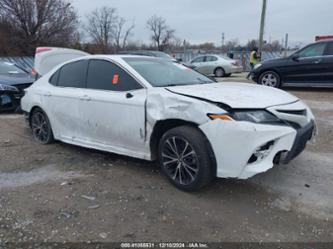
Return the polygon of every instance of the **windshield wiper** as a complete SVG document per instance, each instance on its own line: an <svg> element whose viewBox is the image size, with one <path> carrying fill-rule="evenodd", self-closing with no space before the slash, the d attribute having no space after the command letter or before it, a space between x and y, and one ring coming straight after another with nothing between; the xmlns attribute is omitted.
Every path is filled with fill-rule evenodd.
<svg viewBox="0 0 333 249"><path fill-rule="evenodd" d="M202 83L212 83L212 81L204 80L198 77L197 80L198 80Z"/></svg>

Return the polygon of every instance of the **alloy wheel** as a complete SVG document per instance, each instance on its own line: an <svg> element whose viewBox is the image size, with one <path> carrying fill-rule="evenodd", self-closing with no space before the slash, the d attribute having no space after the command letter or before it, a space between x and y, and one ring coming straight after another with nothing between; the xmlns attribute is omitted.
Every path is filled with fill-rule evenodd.
<svg viewBox="0 0 333 249"><path fill-rule="evenodd" d="M40 111L35 111L37 112L33 113L31 120L31 124L33 135L35 139L36 140L41 143L46 143L48 142L51 135L51 131L47 118L44 113Z"/></svg>
<svg viewBox="0 0 333 249"><path fill-rule="evenodd" d="M184 139L179 137L174 136L167 139L164 143L162 149L162 163L164 168L166 172L169 176L174 181L181 185L188 185L194 182L198 176L199 170L199 164L198 157L195 151L189 142Z"/></svg>
<svg viewBox="0 0 333 249"><path fill-rule="evenodd" d="M266 73L262 78L261 82L262 84L263 85L273 87L277 87L278 85L278 78L272 73Z"/></svg>
<svg viewBox="0 0 333 249"><path fill-rule="evenodd" d="M223 69L221 68L217 68L219 69L216 69L215 73L216 77L223 77L225 73Z"/></svg>

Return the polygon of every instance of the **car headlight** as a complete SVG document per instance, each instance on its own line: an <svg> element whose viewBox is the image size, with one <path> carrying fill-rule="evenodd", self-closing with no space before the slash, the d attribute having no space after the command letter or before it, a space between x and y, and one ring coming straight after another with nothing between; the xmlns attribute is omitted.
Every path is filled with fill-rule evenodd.
<svg viewBox="0 0 333 249"><path fill-rule="evenodd" d="M254 66L254 70L259 68L263 65L260 63L259 63Z"/></svg>
<svg viewBox="0 0 333 249"><path fill-rule="evenodd" d="M0 90L5 91L14 91L18 92L18 89L16 87L4 84L1 84L0 82Z"/></svg>
<svg viewBox="0 0 333 249"><path fill-rule="evenodd" d="M209 117L213 120L217 119L221 119L225 121L245 121L255 123L273 123L280 122L280 120L274 115L264 110L254 110L252 111L243 110L239 111L234 111L227 114L208 114Z"/></svg>

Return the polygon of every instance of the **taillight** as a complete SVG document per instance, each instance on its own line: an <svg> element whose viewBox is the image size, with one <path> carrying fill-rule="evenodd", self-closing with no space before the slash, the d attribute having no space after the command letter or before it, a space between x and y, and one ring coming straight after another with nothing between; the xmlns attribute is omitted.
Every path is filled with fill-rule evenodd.
<svg viewBox="0 0 333 249"><path fill-rule="evenodd" d="M33 76L36 76L37 75L37 71L33 68L31 72L32 77Z"/></svg>
<svg viewBox="0 0 333 249"><path fill-rule="evenodd" d="M237 61L233 61L231 64L235 66L239 66L241 64Z"/></svg>
<svg viewBox="0 0 333 249"><path fill-rule="evenodd" d="M50 51L51 51L51 48L43 47L39 47L36 49L36 53L35 51L36 54L45 52Z"/></svg>

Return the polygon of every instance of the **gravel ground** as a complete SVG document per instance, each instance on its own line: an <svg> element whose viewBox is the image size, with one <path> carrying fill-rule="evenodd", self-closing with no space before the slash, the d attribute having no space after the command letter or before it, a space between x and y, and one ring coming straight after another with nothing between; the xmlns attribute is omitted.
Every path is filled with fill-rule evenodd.
<svg viewBox="0 0 333 249"><path fill-rule="evenodd" d="M34 142L22 116L7 114L0 115L0 242L9 241L50 241L54 242L117 241L203 241L207 242L232 241L306 242L333 241L333 90L286 89L306 101L312 108L317 118L320 134L315 145L309 145L304 153L288 165L277 166L270 171L245 181L218 179L210 186L199 192L191 193L182 192L172 187L160 173L158 167L153 163L69 145L59 142L46 146L40 145ZM236 77L221 80L238 81L243 79Z"/></svg>

